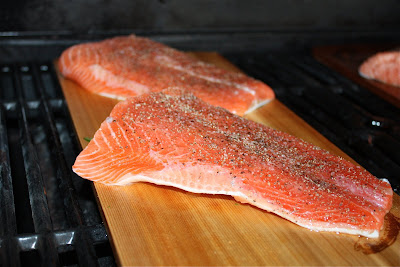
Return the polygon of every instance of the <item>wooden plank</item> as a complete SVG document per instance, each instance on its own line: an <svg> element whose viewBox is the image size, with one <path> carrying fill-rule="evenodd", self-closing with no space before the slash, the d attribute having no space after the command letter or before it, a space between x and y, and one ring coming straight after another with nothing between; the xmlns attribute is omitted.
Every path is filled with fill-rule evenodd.
<svg viewBox="0 0 400 267"><path fill-rule="evenodd" d="M377 81L363 78L358 74L358 69L364 60L373 55L379 52L388 51L397 49L398 50L400 46L399 44L350 44L346 45L336 45L315 47L313 50L314 57L322 63L337 71L357 83L366 88L378 96L389 102L395 106L400 108L400 88Z"/></svg>
<svg viewBox="0 0 400 267"><path fill-rule="evenodd" d="M246 204L240 204L228 196L193 194L174 188L141 183L121 187L115 186L107 186L95 183L94 185L118 263L124 266L169 265L276 265L284 266L293 265L327 265L331 266L358 265L393 266L400 265L400 242L397 238L399 230L400 204L399 196L395 196L394 206L386 220L385 233L380 239L369 239L352 235L318 232L307 230L270 213ZM88 145L83 137L91 137L118 101L91 94L74 83L59 76L61 83L82 147ZM246 117L274 128L288 132L344 157L349 157L278 101L274 100ZM239 70L225 59L215 53L198 53L191 54L201 59L229 69Z"/></svg>

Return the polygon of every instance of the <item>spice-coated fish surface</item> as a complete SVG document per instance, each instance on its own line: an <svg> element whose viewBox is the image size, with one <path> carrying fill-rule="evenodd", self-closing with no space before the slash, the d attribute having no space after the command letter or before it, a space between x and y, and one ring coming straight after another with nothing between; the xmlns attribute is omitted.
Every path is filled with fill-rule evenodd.
<svg viewBox="0 0 400 267"><path fill-rule="evenodd" d="M362 63L359 69L359 74L365 78L369 79L373 79L390 85L400 87L400 51L387 51L378 53L370 57Z"/></svg>
<svg viewBox="0 0 400 267"><path fill-rule="evenodd" d="M153 91L158 91L170 87L181 87L191 91L195 95L210 104L223 107L234 113L241 115L248 113L271 100L275 97L273 90L265 84L244 74L232 71L228 71L210 64L201 61L185 53L146 38L131 35L115 37L98 42L93 42L75 45L64 51L60 57L58 66L63 76L72 80L91 92L112 98L123 99Z"/></svg>
<svg viewBox="0 0 400 267"><path fill-rule="evenodd" d="M249 203L267 211L272 212L299 225L313 230L338 232L373 237L377 236L383 224L385 214L390 210L392 203L392 189L387 181L378 179L362 168L300 139L231 113L224 109L210 105L190 93L170 89L160 92L155 92L128 99L117 104L86 147L77 158L73 169L79 176L93 181L110 185L125 185L137 182L148 182L160 185L172 186L195 193L231 195L240 202Z"/></svg>

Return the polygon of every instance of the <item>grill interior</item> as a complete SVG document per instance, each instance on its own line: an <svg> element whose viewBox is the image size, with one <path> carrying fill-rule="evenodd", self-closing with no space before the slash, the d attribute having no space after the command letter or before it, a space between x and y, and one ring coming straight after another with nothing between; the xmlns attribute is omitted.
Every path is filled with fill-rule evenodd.
<svg viewBox="0 0 400 267"><path fill-rule="evenodd" d="M45 266L114 266L115 260L90 181L77 177L70 169L80 149L67 107L51 61L41 62L37 60L24 61L19 59L14 62L0 64L0 146L1 150L0 203L0 266L40 265ZM240 53L224 53L228 59L250 75L267 83L275 90L277 98L373 174L389 179L395 192L399 191L400 155L400 111L363 88L319 63L307 52L288 53L284 52Z"/></svg>

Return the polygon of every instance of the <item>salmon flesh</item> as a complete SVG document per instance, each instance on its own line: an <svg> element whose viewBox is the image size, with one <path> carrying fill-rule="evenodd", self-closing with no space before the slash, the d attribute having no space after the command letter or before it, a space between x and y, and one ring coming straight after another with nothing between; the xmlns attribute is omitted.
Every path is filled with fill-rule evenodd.
<svg viewBox="0 0 400 267"><path fill-rule="evenodd" d="M400 51L389 51L378 53L372 56L362 63L362 64L359 68L359 74L365 78L369 79L373 79L390 85L400 87Z"/></svg>
<svg viewBox="0 0 400 267"><path fill-rule="evenodd" d="M267 211L277 214L296 224L316 231L331 231L373 237L377 237L383 224L385 214L390 210L392 203L392 188L386 179L380 180L369 173L365 169L293 136L236 115L222 108L213 106L188 93L174 88L165 91L148 93L118 103L96 133L94 137L76 159L73 169L78 175L89 180L109 185L125 185L136 182L148 182L160 185L172 186L195 193L231 195L240 202L249 203Z"/></svg>
<svg viewBox="0 0 400 267"><path fill-rule="evenodd" d="M146 38L131 35L115 37L98 42L80 44L70 47L62 53L58 64L60 72L66 77L74 81L89 91L108 97L123 99L153 91L160 91L165 88L172 87L190 88L192 93L210 104L223 107L234 113L241 115L248 113L271 100L275 97L273 90L268 86L260 81L238 72L226 70L203 62L185 53Z"/></svg>

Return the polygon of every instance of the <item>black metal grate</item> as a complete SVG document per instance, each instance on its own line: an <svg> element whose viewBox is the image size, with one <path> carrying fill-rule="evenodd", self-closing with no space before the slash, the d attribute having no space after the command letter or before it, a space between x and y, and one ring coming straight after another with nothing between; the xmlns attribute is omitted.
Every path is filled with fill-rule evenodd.
<svg viewBox="0 0 400 267"><path fill-rule="evenodd" d="M256 54L229 54L225 56L240 68L252 76L264 81L274 89L278 99L351 157L377 177L386 178L390 181L395 192L400 193L400 110L389 104L373 94L330 69L319 63L309 54L258 53Z"/></svg>
<svg viewBox="0 0 400 267"><path fill-rule="evenodd" d="M90 182L77 177L71 170L72 163L80 150L67 108L52 65L48 62L41 64L36 63L0 65L0 147L1 151L0 202L0 266L114 266L115 262L104 226L99 212Z"/></svg>

